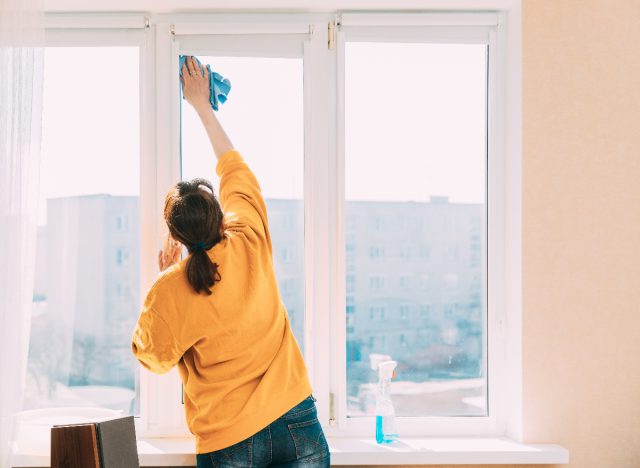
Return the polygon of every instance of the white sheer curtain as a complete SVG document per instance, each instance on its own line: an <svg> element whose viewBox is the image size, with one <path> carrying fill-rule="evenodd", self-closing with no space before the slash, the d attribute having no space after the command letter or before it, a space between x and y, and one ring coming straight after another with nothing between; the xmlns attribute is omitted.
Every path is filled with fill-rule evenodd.
<svg viewBox="0 0 640 468"><path fill-rule="evenodd" d="M15 415L21 408L28 353L30 318L33 292L41 130L44 45L44 20L41 0L0 0L0 245L2 250L0 263L0 467L10 467L11 445L15 431Z"/></svg>

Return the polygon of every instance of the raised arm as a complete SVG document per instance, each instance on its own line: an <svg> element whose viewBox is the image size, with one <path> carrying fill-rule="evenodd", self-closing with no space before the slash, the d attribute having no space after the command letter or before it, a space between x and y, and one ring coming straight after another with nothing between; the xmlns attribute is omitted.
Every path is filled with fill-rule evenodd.
<svg viewBox="0 0 640 468"><path fill-rule="evenodd" d="M200 67L193 57L188 56L182 69L181 81L183 86L183 94L185 98L194 108L198 114L205 128L217 159L230 150L234 149L232 144L217 118L210 104L210 96L209 73L206 67Z"/></svg>
<svg viewBox="0 0 640 468"><path fill-rule="evenodd" d="M272 249L268 225L266 205L262 195L260 186L255 176L238 151L236 151L213 111L209 101L210 97L209 76L207 68L203 67L200 73L198 64L190 55L185 61L182 70L183 93L188 102L192 105L197 112L206 130L218 161L216 168L220 181L220 202L225 213L225 226L229 229L248 227L266 242L270 254Z"/></svg>

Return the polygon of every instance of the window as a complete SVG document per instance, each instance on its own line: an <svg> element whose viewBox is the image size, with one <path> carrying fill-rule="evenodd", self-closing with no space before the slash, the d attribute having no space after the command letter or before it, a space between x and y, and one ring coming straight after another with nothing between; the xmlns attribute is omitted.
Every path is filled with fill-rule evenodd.
<svg viewBox="0 0 640 468"><path fill-rule="evenodd" d="M128 229L129 225L128 221L128 217L125 215L117 215L116 218L116 227L117 231L122 232L126 232Z"/></svg>
<svg viewBox="0 0 640 468"><path fill-rule="evenodd" d="M422 259L428 259L430 256L430 250L429 246L425 245L421 245L419 250L419 254Z"/></svg>
<svg viewBox="0 0 640 468"><path fill-rule="evenodd" d="M43 361L53 343L33 340L29 366L49 366L47 381L30 382L29 407L63 404L48 399L50 389L108 385L114 395L124 388L130 412L139 412L143 435L186 434L178 373L155 377L130 361L129 338L139 311L140 297L157 277L155 260L165 227L158 202L179 178L206 177L216 186L215 161L208 139L188 104L180 99L176 69L179 54L194 54L232 81L232 91L217 115L259 179L267 204L278 284L296 336L308 360L319 416L329 436L366 435L373 429L375 372L371 367L374 353L399 361L392 389L401 435L500 434L509 406L505 382L515 382L521 372L496 349L516 350L519 339L506 324L513 314L518 322L520 182L517 176L519 157L518 72L509 71L513 42L508 40L509 15L487 11L438 13L345 13L335 16L335 34L329 42L327 14L229 15L207 14L162 15L148 19L153 27L132 29L129 21L109 32L99 21L93 30L47 32L54 41L68 44L70 35L87 46L104 81L100 115L120 117L110 124L110 133L141 135L141 140L100 138L95 128L78 135L100 142L92 159L79 161L73 173L100 172L104 187L83 187L72 193L42 193L54 205L63 197L93 198L96 203L115 204L105 217L84 224L113 231L91 240L100 250L100 260L118 271L118 278L103 285L104 321L120 324L84 340L69 338L85 325L67 321L63 338L74 346L61 360ZM69 274L68 290L47 291L45 275L39 273L33 304L34 330L47 330L53 302L69 304L87 276ZM80 358L99 348L106 334L113 344L99 359L112 362L110 382L97 370L88 375L88 384L69 380L68 362L80 369L92 361ZM63 149L78 151L81 142L70 138L68 124L58 133L63 144L55 151L47 149L46 134L60 119L45 117L45 157L68 158ZM60 78L57 96L46 90L57 82L46 77L44 93L72 106L90 102L88 90L66 91ZM78 242L58 270L62 275L87 247ZM49 225L42 221L37 252L50 251L43 240ZM52 270L49 253L39 256L39 272ZM132 62L120 55L112 62L104 54L134 50ZM70 208L64 216L66 233L76 230ZM384 88L372 78L382 70L387 73ZM143 93L127 101L121 99L130 88ZM139 382L144 400L129 398ZM498 81L515 88L504 94ZM44 172L45 186L55 180ZM122 85L123 76L137 81ZM104 48L104 37L115 38ZM73 124L82 129L87 119ZM115 166L119 177L110 177Z"/></svg>
<svg viewBox="0 0 640 468"><path fill-rule="evenodd" d="M369 256L371 260L377 260L381 258L383 254L381 249L379 247L373 246L369 248Z"/></svg>
<svg viewBox="0 0 640 468"><path fill-rule="evenodd" d="M401 246L399 249L399 256L401 259L405 260L409 259L411 252L409 247L405 245L406 246Z"/></svg>
<svg viewBox="0 0 640 468"><path fill-rule="evenodd" d="M37 233L36 278L24 409L70 406L87 406L117 409L129 414L138 414L138 364L130 352L131 335L140 311L140 286L139 177L140 171L139 48L132 46L102 47L64 47L45 48L43 104L43 127L40 208ZM79 63L84 70L92 70L89 80L70 79Z"/></svg>
<svg viewBox="0 0 640 468"><path fill-rule="evenodd" d="M293 261L293 249L290 247L284 247L280 249L282 262L289 262Z"/></svg>
<svg viewBox="0 0 640 468"><path fill-rule="evenodd" d="M120 247L116 249L116 263L118 266L127 265L129 259L129 255L127 249L124 247Z"/></svg>
<svg viewBox="0 0 640 468"><path fill-rule="evenodd" d="M424 291L428 290L429 288L430 275L425 273L420 275L420 289Z"/></svg>
<svg viewBox="0 0 640 468"><path fill-rule="evenodd" d="M456 245L451 245L447 247L446 255L446 259L449 261L453 261L458 259L458 246Z"/></svg>
<svg viewBox="0 0 640 468"><path fill-rule="evenodd" d="M380 259L380 266L392 286L385 289L382 277L370 276L368 290L354 292L356 304L371 301L374 297L401 313L384 321L359 322L352 325L348 340L357 345L360 336L373 336L359 361L347 361L348 418L374 415L368 387L376 382L376 371L369 368L368 353L383 353L398 361L397 384L406 390L392 393L398 416L483 416L487 414L485 356L482 347L468 347L465 343L484 333L484 303L477 303L483 314L472 319L469 313L455 313L454 302L463 302L472 285L462 279L470 276L469 261L460 262L460 253L466 251L474 219L481 219L486 209L485 184L487 125L487 45L401 41L365 40L361 34L353 40L344 39L344 148L346 217L357 208L359 216L369 220L370 229L350 241L351 247L374 240L384 249L397 252L396 259ZM429 325L441 331L431 341L413 331L423 327L423 319L410 316L410 304L436 299L445 301L445 317L458 319L438 322L431 316ZM393 70L392 77L399 77L392 95L380 95L380 82L370 79L381 70ZM450 389L439 394L440 404L435 404L429 388L447 381ZM349 274L357 278L369 272L365 264L356 264ZM442 278L440 288L428 290L428 278L432 273ZM442 253L444 263L430 264L430 247ZM420 290L409 288L409 276L420 277ZM416 242L421 247L414 252L410 246ZM407 263L413 268L407 273Z"/></svg>
<svg viewBox="0 0 640 468"><path fill-rule="evenodd" d="M347 293L353 293L355 290L355 276L353 275L348 275L347 278Z"/></svg>
<svg viewBox="0 0 640 468"><path fill-rule="evenodd" d="M369 309L369 319L372 320L383 320L385 317L385 308L381 306L371 306Z"/></svg>
<svg viewBox="0 0 640 468"><path fill-rule="evenodd" d="M383 289L384 287L384 278L379 276L373 276L369 278L369 286L371 290L375 291L379 291Z"/></svg>
<svg viewBox="0 0 640 468"><path fill-rule="evenodd" d="M446 273L444 274L443 275L443 282L447 289L455 289L458 287L459 281L459 277L458 273Z"/></svg>

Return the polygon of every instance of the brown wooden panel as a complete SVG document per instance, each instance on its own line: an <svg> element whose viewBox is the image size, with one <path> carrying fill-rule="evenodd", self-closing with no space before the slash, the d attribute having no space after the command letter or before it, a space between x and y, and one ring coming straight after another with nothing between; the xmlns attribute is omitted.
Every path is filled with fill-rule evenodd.
<svg viewBox="0 0 640 468"><path fill-rule="evenodd" d="M81 425L55 426L51 429L51 468L100 468L96 435L96 428L94 424L85 424Z"/></svg>

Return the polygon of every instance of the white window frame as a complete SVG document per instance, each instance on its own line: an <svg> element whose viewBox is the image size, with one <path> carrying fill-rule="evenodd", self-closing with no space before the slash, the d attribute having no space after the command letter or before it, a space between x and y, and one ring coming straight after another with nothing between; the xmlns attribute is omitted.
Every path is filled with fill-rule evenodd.
<svg viewBox="0 0 640 468"><path fill-rule="evenodd" d="M159 245L159 237L153 228L152 217L157 205L155 185L155 177L145 177L144 174L154 174L156 165L153 156L154 137L152 121L153 109L151 101L153 94L153 64L150 58L151 46L147 19L143 15L133 14L88 14L48 13L45 18L45 47L106 47L131 46L139 48L139 78L140 158L139 203L140 225L140 291L141 299L157 274L153 267L156 254L155 245ZM149 412L143 407L146 400L147 388L142 384L146 370L140 366L140 405L141 415ZM86 70L78 63L78 72L82 74L84 79L90 80L94 70ZM136 430L144 434L142 422L143 418L136 418ZM150 243L142 242L142 239L154 239Z"/></svg>
<svg viewBox="0 0 640 468"><path fill-rule="evenodd" d="M157 106L165 106L165 112L157 114L157 145L164 148L163 154L158 153L158 164L165 167L166 173L158 175L158 198L163 197L166 189L180 179L179 116L178 74L171 71L177 70L179 55L212 55L278 57L300 57L303 61L304 136L305 286L305 359L316 394L320 394L314 357L323 351L321 343L327 343L309 311L329 308L326 298L313 292L329 288L327 259L321 257L328 249L315 247L323 244L327 246L328 203L324 194L328 193L326 162L329 152L329 144L326 139L328 116L324 100L328 93L328 74L322 62L328 61L329 52L326 47L326 36L315 32L327 27L328 15L230 14L179 15L155 15L151 26L156 35L156 77L167 77L157 80L157 96L170 96L164 103L157 102ZM167 388L172 396L180 392L181 383L175 371L162 383L154 376L148 376L149 398L154 407L163 407L163 417L148 421L146 429L152 435L188 435L188 430L184 421L184 410L178 399L166 399ZM319 398L317 410L326 412L327 399ZM157 230L167 230L161 219Z"/></svg>
<svg viewBox="0 0 640 468"><path fill-rule="evenodd" d="M333 400L337 402L335 422L329 430L329 436L373 436L375 425L373 417L347 418L346 359L346 336L344 323L345 295L343 283L345 263L343 253L345 241L342 219L344 215L345 191L344 160L345 156L344 121L344 53L346 42L410 42L486 44L489 48L488 67L488 148L488 178L486 186L488 202L485 224L488 229L488 247L483 254L483 265L487 265L486 253L491 251L491 261L483 279L483 291L487 291L485 337L486 362L484 367L488 391L488 415L475 417L397 417L398 432L406 436L489 435L506 433L507 411L504 403L508 398L505 386L500 384L506 376L507 367L500 350L508 340L507 331L499 324L504 312L500 294L505 295L506 291L495 286L503 276L500 245L504 235L505 208L498 187L505 183L501 169L506 160L499 136L503 134L496 128L501 124L497 118L500 112L492 111L503 105L498 80L502 78L499 27L506 19L504 14L488 12L455 14L437 13L433 14L425 13L410 14L398 13L344 14L338 19L337 50L337 83L338 97L336 117L337 123L337 190L338 194L336 250L338 254L334 275L338 306L332 309L336 325L331 328L338 338L331 341L336 357L331 364Z"/></svg>
<svg viewBox="0 0 640 468"><path fill-rule="evenodd" d="M303 35L304 82L305 310L305 357L316 396L319 417L330 437L371 436L375 426L370 418L346 418L346 322L344 210L344 69L341 55L346 40L382 40L477 41L479 37L486 39L490 47L489 105L496 109L489 123L489 168L488 178L489 222L488 251L492 256L489 265L489 340L489 406L496 411L486 418L397 418L402 436L507 435L522 440L521 409L521 162L520 8L518 0L480 0L470 12L463 1L434 3L434 11L421 13L225 14L142 15L132 14L47 14L47 45L136 45L140 47L141 123L140 236L150 241L141 243L141 299L156 278L155 253L166 230L160 205L167 189L180 179L177 54L206 52L206 39L213 37L222 42L226 35L247 37L229 42L229 54L251 49L264 37ZM180 380L175 370L163 377L140 369L140 417L136 427L140 437L188 435L180 395ZM284 47L276 38L261 48L266 55Z"/></svg>
<svg viewBox="0 0 640 468"><path fill-rule="evenodd" d="M521 306L520 301L520 162L519 129L520 107L513 94L517 94L520 88L512 81L519 77L515 52L508 46L515 33L508 8L504 11L464 14L344 14L339 20L337 43L338 54L343 53L345 41L435 42L486 43L489 48L488 79L488 177L486 186L488 203L485 221L488 230L487 248L483 253L483 265L487 265L487 251L491 255L482 288L488 295L486 328L488 332L487 354L489 415L485 417L429 417L397 418L399 433L409 436L477 435L520 435L520 382L513 371L520 368L519 352ZM338 123L337 154L338 227L335 246L338 258L334 275L338 306L332 308L334 324L332 331L339 334L344 330L344 291L341 279L344 275L344 231L341 225L344 208L344 58L337 57L338 100L336 118ZM332 392L337 405L334 424L329 431L330 436L372 436L375 425L372 417L346 418L346 360L342 357L346 348L346 335L340 335L331 342L336 358L332 363ZM504 198L512 202L509 207Z"/></svg>

